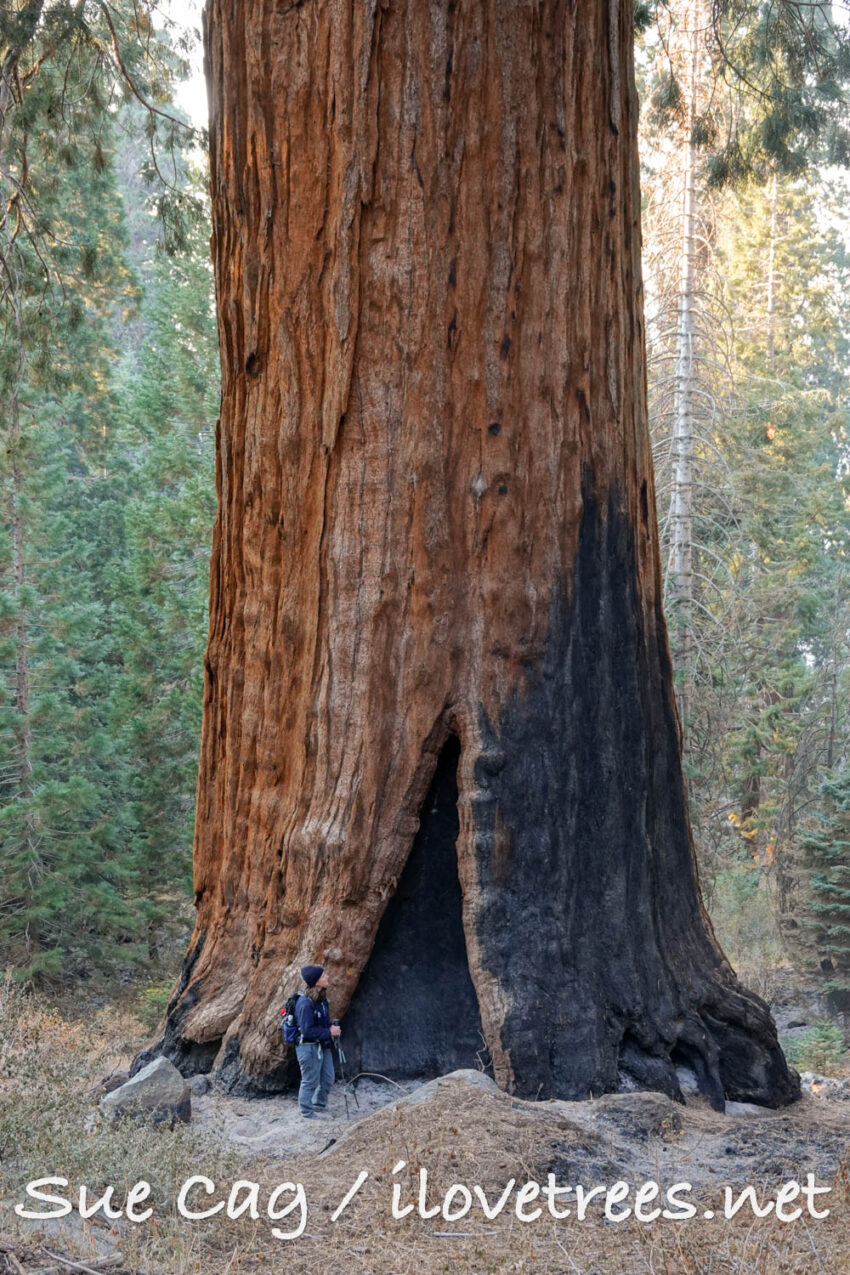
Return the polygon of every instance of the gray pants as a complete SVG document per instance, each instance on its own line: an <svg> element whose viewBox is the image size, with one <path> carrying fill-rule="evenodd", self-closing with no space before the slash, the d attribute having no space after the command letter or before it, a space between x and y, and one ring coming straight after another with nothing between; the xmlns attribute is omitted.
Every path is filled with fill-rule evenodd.
<svg viewBox="0 0 850 1275"><path fill-rule="evenodd" d="M301 1072L301 1082L298 1098L302 1115L308 1116L313 1114L315 1106L322 1107L326 1106L330 1088L335 1078L333 1055L331 1042L323 1044L313 1043L304 1043L296 1047L296 1053Z"/></svg>

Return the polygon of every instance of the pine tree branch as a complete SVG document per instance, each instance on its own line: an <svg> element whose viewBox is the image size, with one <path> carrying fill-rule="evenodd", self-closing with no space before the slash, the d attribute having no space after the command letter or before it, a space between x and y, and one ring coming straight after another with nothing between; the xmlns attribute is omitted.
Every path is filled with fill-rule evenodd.
<svg viewBox="0 0 850 1275"><path fill-rule="evenodd" d="M102 1L100 8L110 32L115 60L125 82L133 94L149 113L164 119L183 130L190 135L194 135L195 131L193 127L177 117L153 105L141 92L137 86L122 56L115 26L106 3Z"/></svg>

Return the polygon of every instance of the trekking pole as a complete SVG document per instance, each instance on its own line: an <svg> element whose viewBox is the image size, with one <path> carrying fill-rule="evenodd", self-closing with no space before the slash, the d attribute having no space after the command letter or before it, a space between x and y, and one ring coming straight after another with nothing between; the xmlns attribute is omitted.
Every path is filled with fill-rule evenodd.
<svg viewBox="0 0 850 1275"><path fill-rule="evenodd" d="M350 1120L350 1114L348 1101L347 1086L345 1075L345 1057L340 1044L340 1036L332 1037L333 1041L333 1045L338 1057L340 1069L340 1074L344 1085L343 1094L346 1110L346 1117ZM339 1025L339 1021L334 1019L334 1025Z"/></svg>
<svg viewBox="0 0 850 1275"><path fill-rule="evenodd" d="M351 1091L353 1097L358 1110L359 1108L359 1100L352 1083L347 1080L345 1072L346 1059L341 1042L341 1036L334 1037L334 1046L337 1052L340 1066L340 1072L344 1087L343 1091L347 1117L350 1118L350 1114L348 1102L348 1092ZM339 1026L339 1020L334 1020L334 1025Z"/></svg>

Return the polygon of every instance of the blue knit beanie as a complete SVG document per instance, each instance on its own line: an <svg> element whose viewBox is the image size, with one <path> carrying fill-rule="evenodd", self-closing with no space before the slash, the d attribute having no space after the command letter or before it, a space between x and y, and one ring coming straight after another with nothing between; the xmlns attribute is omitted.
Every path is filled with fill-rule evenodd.
<svg viewBox="0 0 850 1275"><path fill-rule="evenodd" d="M310 988L314 987L324 972L322 965L309 964L302 967L301 972L302 977L307 987Z"/></svg>

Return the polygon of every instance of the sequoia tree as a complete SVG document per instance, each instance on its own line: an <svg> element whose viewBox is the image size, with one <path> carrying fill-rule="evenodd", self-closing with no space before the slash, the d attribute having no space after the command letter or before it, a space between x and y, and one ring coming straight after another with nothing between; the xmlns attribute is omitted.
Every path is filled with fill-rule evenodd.
<svg viewBox="0 0 850 1275"><path fill-rule="evenodd" d="M248 1093L286 1087L290 1065L279 1036L279 1010L306 960L328 967L334 1012L346 1015L350 1063L396 1074L491 1061L498 1082L520 1094L580 1097L636 1083L680 1096L674 1064L689 1061L715 1106L727 1095L779 1106L798 1095L765 1003L741 987L719 950L700 899L691 843L661 587L646 408L631 0L488 0L479 4L410 0L210 0L206 16L215 259L223 378L195 848L196 928L159 1046L187 1072L215 1069L225 1088Z"/></svg>

